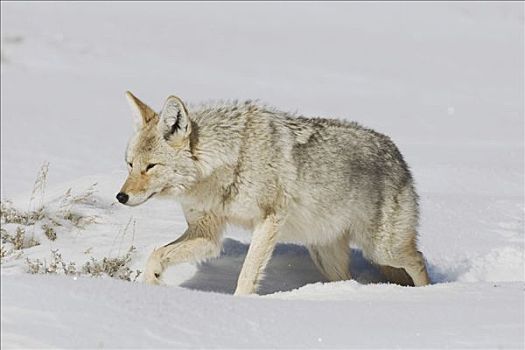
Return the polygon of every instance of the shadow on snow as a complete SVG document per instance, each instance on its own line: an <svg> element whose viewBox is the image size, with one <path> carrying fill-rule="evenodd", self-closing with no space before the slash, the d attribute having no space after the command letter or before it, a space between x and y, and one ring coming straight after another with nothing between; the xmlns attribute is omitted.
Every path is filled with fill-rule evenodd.
<svg viewBox="0 0 525 350"><path fill-rule="evenodd" d="M311 283L322 282L327 282L326 278L318 271L310 257L306 248L298 245L288 244L278 244L265 271L265 275L258 290L258 294L269 294L280 291L289 291ZM232 239L224 239L221 256L198 265L197 271L193 277L180 285L186 288L205 291L233 294L241 268L248 250L249 245ZM358 282L363 284L376 283L389 283L386 279L372 263L365 259L360 250L352 249L351 268L352 277ZM429 271L432 277L433 267L429 265Z"/></svg>

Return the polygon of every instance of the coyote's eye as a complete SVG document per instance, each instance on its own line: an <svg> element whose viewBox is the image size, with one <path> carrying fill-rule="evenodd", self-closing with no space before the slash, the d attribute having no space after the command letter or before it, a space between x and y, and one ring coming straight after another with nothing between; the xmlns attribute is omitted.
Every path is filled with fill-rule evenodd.
<svg viewBox="0 0 525 350"><path fill-rule="evenodd" d="M130 162L128 162L127 164L131 169L133 166L134 165Z"/></svg>
<svg viewBox="0 0 525 350"><path fill-rule="evenodd" d="M148 164L147 168L146 166L146 171L148 171L157 165L158 164Z"/></svg>

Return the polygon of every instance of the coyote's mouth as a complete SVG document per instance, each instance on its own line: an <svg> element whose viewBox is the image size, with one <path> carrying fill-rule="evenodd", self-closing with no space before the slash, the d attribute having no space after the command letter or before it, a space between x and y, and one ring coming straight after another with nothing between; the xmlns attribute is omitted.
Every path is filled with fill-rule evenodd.
<svg viewBox="0 0 525 350"><path fill-rule="evenodd" d="M153 192L152 194L148 196L144 202L148 200L158 193L159 192Z"/></svg>
<svg viewBox="0 0 525 350"><path fill-rule="evenodd" d="M138 206L144 203L150 199L151 198L159 192L154 192L151 194L146 198L142 201L138 203L131 203L128 201L125 205L133 207Z"/></svg>

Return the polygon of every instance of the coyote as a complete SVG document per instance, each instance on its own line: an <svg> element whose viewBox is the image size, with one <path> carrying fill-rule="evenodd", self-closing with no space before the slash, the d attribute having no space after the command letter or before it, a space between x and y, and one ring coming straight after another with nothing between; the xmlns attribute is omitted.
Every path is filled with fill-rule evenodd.
<svg viewBox="0 0 525 350"><path fill-rule="evenodd" d="M381 267L387 277L394 282L419 286L427 285L429 280L423 256L417 249L418 199L411 174L400 152L388 137L354 123L334 119L312 118L292 115L252 101L220 103L213 105L188 106L177 96L169 96L159 114L131 93L125 92L137 125L126 151L126 162L129 168L129 175L117 196L118 202L131 206L140 205L154 196L171 196L181 204L189 228L179 238L153 251L148 260L144 275L145 282L153 284L161 283L161 274L170 265L186 262L195 262L218 256L221 248L221 238L226 224L240 225L254 232L234 293L240 295L255 293L277 241L305 245L316 266L327 279L333 281L349 279L350 244L362 249L364 256Z"/></svg>

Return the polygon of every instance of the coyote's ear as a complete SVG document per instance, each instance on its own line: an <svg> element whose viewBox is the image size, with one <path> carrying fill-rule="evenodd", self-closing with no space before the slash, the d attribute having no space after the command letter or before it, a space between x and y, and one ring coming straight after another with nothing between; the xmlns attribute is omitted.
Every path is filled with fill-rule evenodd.
<svg viewBox="0 0 525 350"><path fill-rule="evenodd" d="M181 141L185 140L191 131L191 123L188 116L188 111L182 100L175 96L169 96L167 99L160 113L159 127L166 140L173 141L177 140Z"/></svg>
<svg viewBox="0 0 525 350"><path fill-rule="evenodd" d="M133 116L135 120L135 125L140 127L145 125L155 118L156 114L150 107L141 101L130 92L128 90L126 93L126 97L131 108Z"/></svg>

